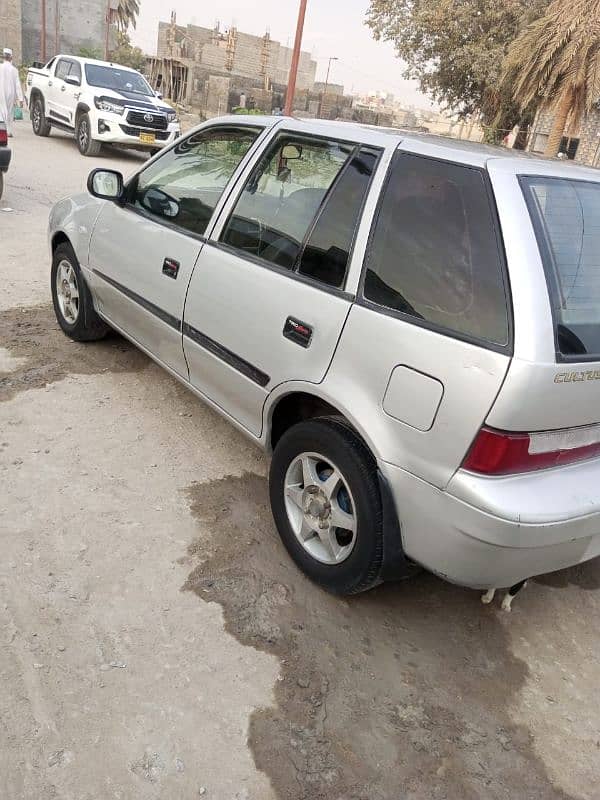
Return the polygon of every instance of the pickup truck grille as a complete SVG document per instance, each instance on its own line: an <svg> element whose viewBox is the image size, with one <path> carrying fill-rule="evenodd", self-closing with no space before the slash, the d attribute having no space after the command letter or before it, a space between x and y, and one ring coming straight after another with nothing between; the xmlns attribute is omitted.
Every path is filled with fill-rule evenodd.
<svg viewBox="0 0 600 800"><path fill-rule="evenodd" d="M168 126L167 118L164 114L156 112L146 112L130 110L127 115L127 122L145 129L158 130L166 130Z"/></svg>
<svg viewBox="0 0 600 800"><path fill-rule="evenodd" d="M120 125L120 127L125 134L131 136L139 137L141 133L147 133L151 131L146 130L148 129L143 130L139 128L124 125ZM169 135L169 131L159 131L153 130L152 133L154 133L157 141L163 141L168 139Z"/></svg>

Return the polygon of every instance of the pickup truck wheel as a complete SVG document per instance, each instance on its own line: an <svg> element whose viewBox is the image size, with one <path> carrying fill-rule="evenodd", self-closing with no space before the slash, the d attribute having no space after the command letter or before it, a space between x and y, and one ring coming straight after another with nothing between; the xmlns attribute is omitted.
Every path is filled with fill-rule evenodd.
<svg viewBox="0 0 600 800"><path fill-rule="evenodd" d="M109 328L95 311L90 293L84 279L76 256L70 244L65 243L58 246L54 252L51 271L51 289L54 308L57 320L64 333L72 339L81 342L98 340L104 337L108 332Z"/></svg>
<svg viewBox="0 0 600 800"><path fill-rule="evenodd" d="M307 576L333 594L350 595L368 590L381 582L380 575L383 559L383 515L375 461L365 445L347 425L330 418L321 418L298 423L288 430L277 443L270 468L269 484L271 506L275 522L283 543L294 561Z"/></svg>
<svg viewBox="0 0 600 800"><path fill-rule="evenodd" d="M92 138L92 127L88 114L81 114L78 119L76 132L78 148L81 154L85 156L97 156L100 152L102 146L100 142Z"/></svg>
<svg viewBox="0 0 600 800"><path fill-rule="evenodd" d="M31 113L32 128L35 135L45 137L49 136L51 130L51 126L45 116L44 104L38 96L32 103L30 115Z"/></svg>

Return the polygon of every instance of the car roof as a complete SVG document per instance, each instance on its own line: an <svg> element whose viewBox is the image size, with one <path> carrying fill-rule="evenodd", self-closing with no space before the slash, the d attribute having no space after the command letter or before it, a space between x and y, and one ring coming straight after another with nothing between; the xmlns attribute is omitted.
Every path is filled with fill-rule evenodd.
<svg viewBox="0 0 600 800"><path fill-rule="evenodd" d="M476 167L487 169L493 162L496 168L519 175L537 174L600 182L600 170L569 161L542 157L538 155L509 148L463 140L432 134L419 133L409 129L376 126L347 121L332 121L294 117L258 115L229 115L211 120L216 123L254 125L270 128L277 125L283 129L322 136L329 136L346 140L385 147L400 147L405 151Z"/></svg>
<svg viewBox="0 0 600 800"><path fill-rule="evenodd" d="M83 65L110 66L122 70L137 73L138 71L130 67L107 61L89 58L66 54L58 54L55 58L56 60L61 59L67 59L72 61L76 61Z"/></svg>

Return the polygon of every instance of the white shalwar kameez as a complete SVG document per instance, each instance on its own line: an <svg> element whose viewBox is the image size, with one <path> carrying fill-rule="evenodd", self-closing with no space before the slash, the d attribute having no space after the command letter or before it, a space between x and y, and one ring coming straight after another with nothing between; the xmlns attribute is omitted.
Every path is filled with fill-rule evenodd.
<svg viewBox="0 0 600 800"><path fill-rule="evenodd" d="M23 101L23 95L18 71L9 61L0 62L0 120L5 121L10 135L12 132L14 109L17 103Z"/></svg>

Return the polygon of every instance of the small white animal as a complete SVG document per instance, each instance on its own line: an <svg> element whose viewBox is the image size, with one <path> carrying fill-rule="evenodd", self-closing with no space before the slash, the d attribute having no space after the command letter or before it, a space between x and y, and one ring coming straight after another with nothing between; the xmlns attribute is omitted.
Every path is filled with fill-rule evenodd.
<svg viewBox="0 0 600 800"><path fill-rule="evenodd" d="M527 584L527 579L516 584L508 590L502 601L501 608L505 611L510 612L511 610L512 603L515 597ZM481 600L483 604L491 604L497 590L492 588L482 595Z"/></svg>

